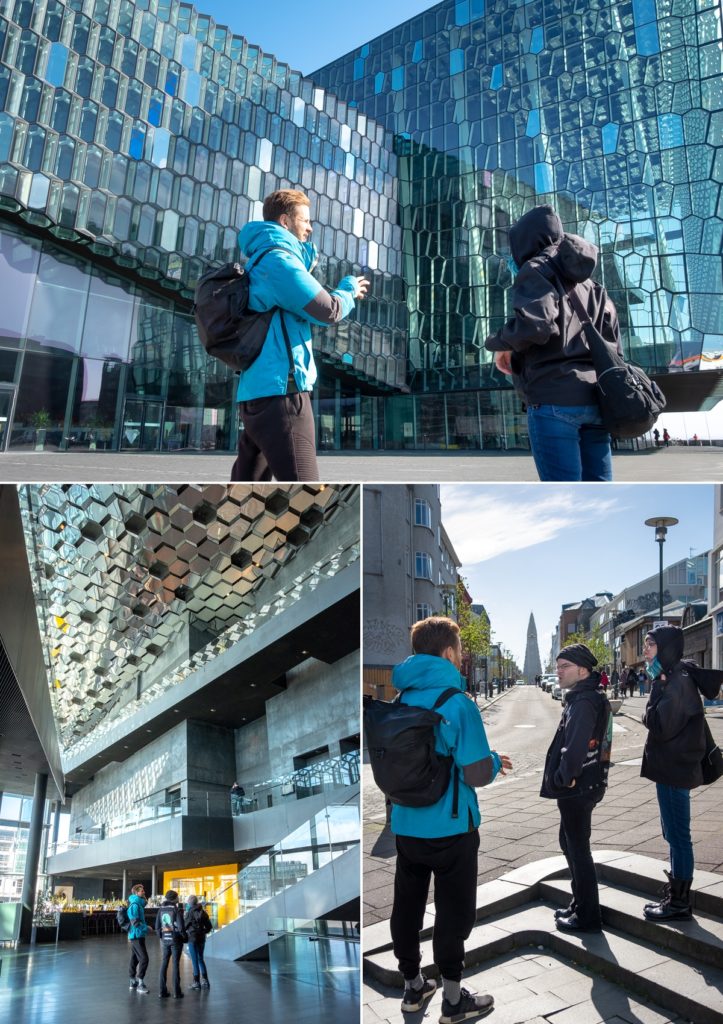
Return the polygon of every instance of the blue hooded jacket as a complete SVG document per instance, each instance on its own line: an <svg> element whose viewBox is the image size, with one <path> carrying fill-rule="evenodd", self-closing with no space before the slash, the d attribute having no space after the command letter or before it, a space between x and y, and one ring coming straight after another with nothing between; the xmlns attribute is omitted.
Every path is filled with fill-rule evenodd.
<svg viewBox="0 0 723 1024"><path fill-rule="evenodd" d="M256 221L246 224L239 234L239 247L250 263L249 305L252 310L263 311L279 305L284 311L284 318L294 358L294 379L299 391L311 391L317 376L312 347L311 323L327 326L338 322L354 310L355 279L350 276L343 278L336 290L327 293L310 273L317 259L317 248L311 243L303 243L276 221ZM273 316L262 351L249 368L240 374L237 398L239 402L276 395L286 395L289 372L289 360L280 321L280 312ZM269 253L255 270L254 266L260 254L274 246L282 248Z"/></svg>
<svg viewBox="0 0 723 1024"><path fill-rule="evenodd" d="M391 828L395 834L420 838L439 838L466 833L471 826L477 828L481 821L476 790L464 782L463 768L492 756L495 776L500 766L500 758L490 750L480 714L474 702L464 697L452 696L437 710L445 717L439 726L435 750L444 755L452 754L459 779L458 818L452 818L453 787L451 782L444 796L435 804L429 807L415 808L392 805ZM392 684L402 692L401 703L430 709L445 689L457 688L464 694L464 680L455 666L443 657L417 653L395 668L392 675Z"/></svg>
<svg viewBox="0 0 723 1024"><path fill-rule="evenodd" d="M131 894L129 898L128 917L131 925L128 931L128 935L129 941L134 939L143 938L146 936L148 929L145 919L144 908L146 900L137 894Z"/></svg>

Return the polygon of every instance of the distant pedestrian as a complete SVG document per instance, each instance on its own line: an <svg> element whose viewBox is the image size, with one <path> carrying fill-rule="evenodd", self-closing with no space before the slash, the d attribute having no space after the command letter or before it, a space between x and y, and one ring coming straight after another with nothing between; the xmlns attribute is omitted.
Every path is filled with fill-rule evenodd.
<svg viewBox="0 0 723 1024"><path fill-rule="evenodd" d="M660 433L657 427L653 430L653 434L656 447L660 447Z"/></svg>
<svg viewBox="0 0 723 1024"><path fill-rule="evenodd" d="M664 428L663 435L663 440L666 447L670 446L669 445L670 439L670 435L667 429L668 428Z"/></svg>
<svg viewBox="0 0 723 1024"><path fill-rule="evenodd" d="M236 780L232 786L230 792L231 799L232 815L236 816L242 813L243 800L245 796L245 790Z"/></svg>
<svg viewBox="0 0 723 1024"><path fill-rule="evenodd" d="M638 674L638 678L639 696L641 697L645 696L646 687L647 679L646 674L644 670L640 670Z"/></svg>
<svg viewBox="0 0 723 1024"><path fill-rule="evenodd" d="M192 962L193 970L193 979L192 990L206 989L210 988L204 954L206 935L212 931L212 925L208 915L195 894L188 897L184 923L185 928L188 938L188 952Z"/></svg>
<svg viewBox="0 0 723 1024"><path fill-rule="evenodd" d="M703 784L701 764L705 751L705 718L701 695L713 700L717 696L723 681L723 672L703 669L691 660L683 660L684 638L682 629L676 626L662 626L649 631L643 643L648 675L654 683L642 718L648 733L643 754L641 776L655 782L663 835L669 847L671 869L660 902L645 904L644 916L651 920L688 919L692 916L690 893L694 870L694 856L690 828L690 790Z"/></svg>
<svg viewBox="0 0 723 1024"><path fill-rule="evenodd" d="M605 795L609 765L611 735L610 728L611 718L609 702L600 686L600 675L593 670L598 661L586 644L571 644L561 650L557 658L557 669L560 686L564 694L563 709L559 726L546 756L541 793L542 797L556 799L560 815L559 843L570 870L572 898L567 909L555 911L556 927L564 932L599 932L602 926L597 878L590 846L592 812Z"/></svg>
<svg viewBox="0 0 723 1024"><path fill-rule="evenodd" d="M609 683L609 677L604 667L600 674L600 684L604 690L607 690Z"/></svg>
<svg viewBox="0 0 723 1024"><path fill-rule="evenodd" d="M144 886L136 883L132 888L128 908L128 918L130 926L128 932L128 937L131 950L129 969L130 984L129 988L141 994L149 994L144 979L149 963L149 959L146 947L146 936L148 929L145 919L144 909L146 902Z"/></svg>
<svg viewBox="0 0 723 1024"><path fill-rule="evenodd" d="M618 672L617 668L614 668L611 675L611 683L613 694L616 699L619 697L620 687L620 675Z"/></svg>
<svg viewBox="0 0 723 1024"><path fill-rule="evenodd" d="M161 940L162 950L162 958L159 981L159 996L162 998L170 996L167 985L167 972L169 961L173 959L172 978L174 999L183 998L180 977L180 962L183 950L183 945L187 940L185 929L183 912L178 902L179 896L175 890L167 890L164 901L158 911L156 921L156 932Z"/></svg>

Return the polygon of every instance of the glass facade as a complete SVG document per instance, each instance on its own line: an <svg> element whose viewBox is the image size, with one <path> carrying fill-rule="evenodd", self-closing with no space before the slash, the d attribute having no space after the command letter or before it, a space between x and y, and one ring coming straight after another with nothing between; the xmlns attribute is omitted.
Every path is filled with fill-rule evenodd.
<svg viewBox="0 0 723 1024"><path fill-rule="evenodd" d="M719 138L723 117L721 10L716 0L593 0L583 6L573 0L447 0L306 78L186 4L162 0L0 0L0 281L8 300L0 319L0 447L133 451L234 450L237 438L233 375L202 352L190 313L193 286L208 263L237 259L237 229L260 214L262 197L278 187L302 187L311 198L321 281L332 288L345 273L370 273L373 292L349 321L314 334L321 376L314 397L319 449L504 449L529 445L518 398L493 367L483 341L508 315L507 226L533 205L552 201L567 228L600 246L599 276L618 307L626 354L656 374L716 365L715 352L723 349Z"/></svg>

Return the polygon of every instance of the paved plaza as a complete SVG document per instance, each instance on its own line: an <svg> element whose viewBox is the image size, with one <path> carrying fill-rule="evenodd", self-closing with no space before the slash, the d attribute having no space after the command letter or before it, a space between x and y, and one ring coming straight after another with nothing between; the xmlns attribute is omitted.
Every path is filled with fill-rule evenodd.
<svg viewBox="0 0 723 1024"><path fill-rule="evenodd" d="M561 706L536 688L518 687L480 705L492 748L511 755L515 771L479 792L482 819L478 879L480 885L559 854L558 835L559 817L555 800L541 800L539 793L544 758ZM468 969L465 985L495 995L497 1007L489 1019L497 1024L629 1024L660 1024L687 1019L626 991L624 987L547 948L531 947L510 952ZM627 698L616 720L608 794L593 815L592 849L601 856L611 849L660 861L659 881L663 883L662 866L667 864L668 849L661 835L654 784L639 777L645 730L640 720L647 698ZM394 839L386 825L385 800L374 785L369 766L364 766L364 905L365 943L382 935L391 912L395 861ZM692 791L692 823L697 871L723 874L723 806L718 785ZM400 1020L400 990L368 979L364 989L364 1024ZM718 741L723 743L723 709L708 711L709 724ZM427 1012L429 1022L438 1019L440 997L434 997ZM541 919L553 916L550 909L528 911Z"/></svg>
<svg viewBox="0 0 723 1024"><path fill-rule="evenodd" d="M132 482L177 483L180 479L195 482L228 482L234 456L196 453L179 454L156 453L42 452L12 450L0 454L0 482ZM538 480L531 454L519 452L456 453L446 452L428 453L368 452L319 453L320 478L327 482L532 482ZM675 447L616 453L613 462L614 480L620 482L694 482L717 481L723 478L723 447Z"/></svg>

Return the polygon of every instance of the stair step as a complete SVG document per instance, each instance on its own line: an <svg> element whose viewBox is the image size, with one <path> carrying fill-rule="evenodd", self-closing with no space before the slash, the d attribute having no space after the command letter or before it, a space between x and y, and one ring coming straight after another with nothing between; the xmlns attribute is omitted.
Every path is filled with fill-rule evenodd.
<svg viewBox="0 0 723 1024"><path fill-rule="evenodd" d="M657 896L666 880L663 870L664 866L659 860L635 854L616 854L612 851L610 857L594 855L594 859L598 870L599 877L621 886L633 889L652 896ZM691 899L694 909L723 918L723 878L719 873L695 870Z"/></svg>
<svg viewBox="0 0 723 1024"><path fill-rule="evenodd" d="M648 941L656 946L688 956L715 967L723 964L723 920L696 910L694 920L685 921L655 922L644 918L643 907L649 900L648 895L635 890L616 886L599 885L601 913L605 924L629 935ZM569 903L571 892L571 882L564 880L549 880L541 883L541 896L563 906Z"/></svg>
<svg viewBox="0 0 723 1024"><path fill-rule="evenodd" d="M476 925L466 943L465 964L471 967L518 948L534 945L548 948L659 1004L698 1024L720 1024L723 1019L723 970L668 948L656 948L652 943L630 937L613 928L606 928L602 934L570 934L558 932L554 925L553 904L537 902L522 909L512 910ZM370 976L386 984L401 987L402 982L393 952L388 948L365 957L365 969ZM422 971L430 976L438 977L433 961L431 939L422 943Z"/></svg>

